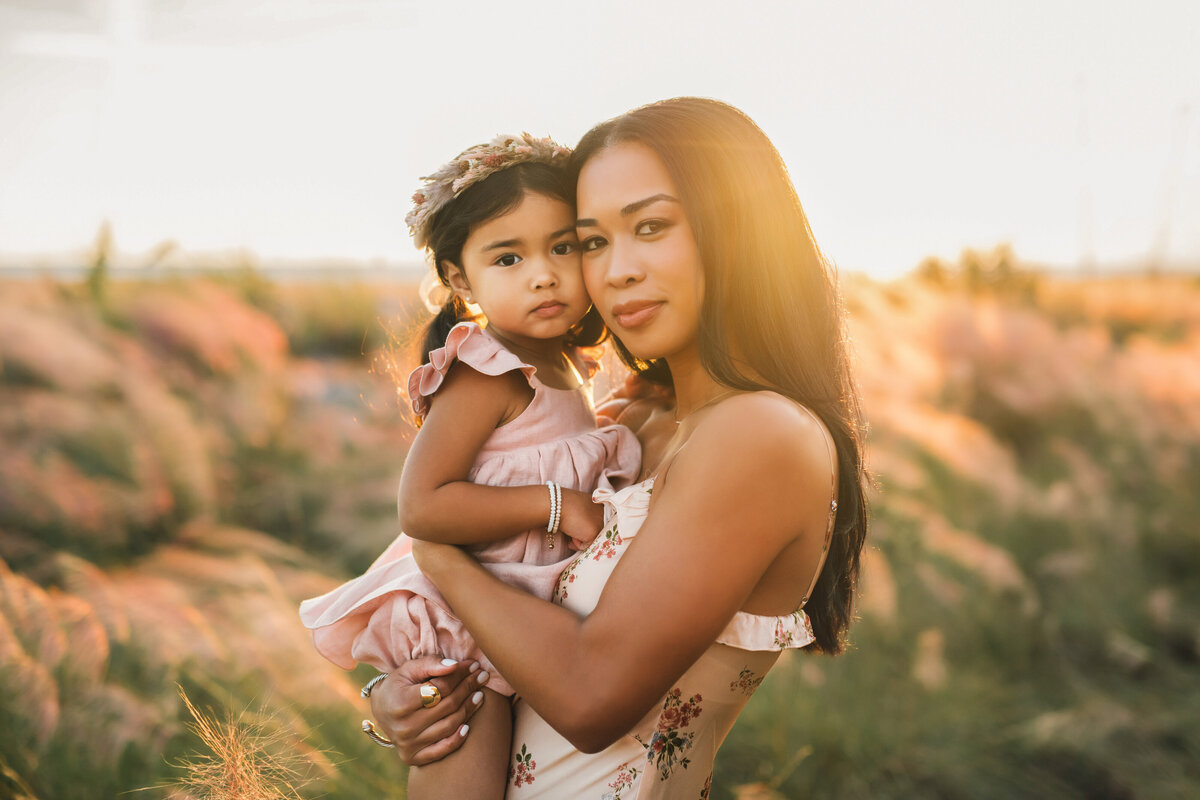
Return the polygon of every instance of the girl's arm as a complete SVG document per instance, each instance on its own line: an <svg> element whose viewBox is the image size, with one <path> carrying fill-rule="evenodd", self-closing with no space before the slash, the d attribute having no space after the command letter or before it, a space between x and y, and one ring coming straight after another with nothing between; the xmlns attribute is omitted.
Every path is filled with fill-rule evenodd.
<svg viewBox="0 0 1200 800"><path fill-rule="evenodd" d="M714 408L675 458L667 480L656 484L651 514L612 574L594 611L585 618L501 583L456 548L414 547L414 555L493 662L522 696L551 725L583 752L599 751L630 730L716 638L787 545L800 540L804 566L798 567L791 606L775 613L789 613L799 602L816 565L823 545L830 491L830 464L823 431L814 420L791 403L768 395L743 395Z"/></svg>
<svg viewBox="0 0 1200 800"><path fill-rule="evenodd" d="M495 376L485 375L459 362L452 366L436 395L408 454L400 484L398 500L402 530L415 539L451 544L471 544L493 542L548 523L550 510L549 489L543 485L500 487L476 485L466 478L482 446L501 423L518 415L528 405L529 387L517 371ZM603 511L586 493L562 489L563 511L559 529L566 535L589 541L601 527Z"/></svg>

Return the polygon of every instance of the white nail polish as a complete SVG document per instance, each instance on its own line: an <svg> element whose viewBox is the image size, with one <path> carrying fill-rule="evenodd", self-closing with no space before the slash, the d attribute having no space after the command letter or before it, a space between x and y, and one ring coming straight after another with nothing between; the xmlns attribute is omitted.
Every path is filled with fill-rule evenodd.
<svg viewBox="0 0 1200 800"><path fill-rule="evenodd" d="M469 668L469 673L473 673L479 670L480 666L478 662L472 662Z"/></svg>
<svg viewBox="0 0 1200 800"><path fill-rule="evenodd" d="M452 666L458 663L456 660L448 658L444 658L441 662L442 665L447 666Z"/></svg>
<svg viewBox="0 0 1200 800"><path fill-rule="evenodd" d="M461 737L465 738L469 730L469 727L466 723L459 728L458 733Z"/></svg>
<svg viewBox="0 0 1200 800"><path fill-rule="evenodd" d="M480 684L486 683L490 677L488 671L481 671L478 676L478 680Z"/></svg>
<svg viewBox="0 0 1200 800"><path fill-rule="evenodd" d="M471 700L473 704L478 704L482 702L484 695L482 691L477 691L472 695Z"/></svg>

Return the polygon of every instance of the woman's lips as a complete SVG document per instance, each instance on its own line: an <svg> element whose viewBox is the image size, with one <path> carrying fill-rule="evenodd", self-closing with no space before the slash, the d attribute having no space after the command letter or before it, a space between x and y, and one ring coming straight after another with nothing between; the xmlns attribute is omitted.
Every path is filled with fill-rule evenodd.
<svg viewBox="0 0 1200 800"><path fill-rule="evenodd" d="M646 324L654 318L662 307L663 302L641 301L618 304L612 309L612 313L617 323L624 329L632 329Z"/></svg>

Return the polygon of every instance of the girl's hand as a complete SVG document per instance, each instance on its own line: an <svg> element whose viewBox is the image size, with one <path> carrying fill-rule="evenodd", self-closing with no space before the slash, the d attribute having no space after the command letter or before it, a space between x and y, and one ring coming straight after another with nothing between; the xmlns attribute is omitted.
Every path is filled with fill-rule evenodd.
<svg viewBox="0 0 1200 800"><path fill-rule="evenodd" d="M477 690L491 677L473 661L455 662L435 656L422 656L405 662L372 689L370 699L372 715L380 732L395 744L397 754L408 766L419 766L438 761L461 747L469 731L467 722L483 703L483 693ZM427 682L436 685L443 698L432 708L422 708L418 686Z"/></svg>
<svg viewBox="0 0 1200 800"><path fill-rule="evenodd" d="M570 539L569 547L574 550L582 550L596 537L603 525L604 513L603 505L592 502L590 493L562 488L561 492L562 506L559 531Z"/></svg>

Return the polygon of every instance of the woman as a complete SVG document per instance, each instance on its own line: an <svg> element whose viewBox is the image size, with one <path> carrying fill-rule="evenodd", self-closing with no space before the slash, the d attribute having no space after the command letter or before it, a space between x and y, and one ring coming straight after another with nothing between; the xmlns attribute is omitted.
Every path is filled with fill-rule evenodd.
<svg viewBox="0 0 1200 800"><path fill-rule="evenodd" d="M597 491L609 506L604 533L564 571L552 604L501 584L458 548L420 543L413 549L419 563L519 694L509 797L707 797L712 758L745 702L784 648L813 643L823 653L841 652L866 526L858 407L846 357L839 300L781 159L764 134L740 111L716 101L682 98L646 106L593 128L576 149L579 231L587 288L631 370L674 390L674 411L650 415L640 432L647 445L641 482L618 492ZM411 765L440 758L460 744L481 676L468 665L436 666L412 661L372 697L373 710ZM445 700L423 710L411 682L432 675Z"/></svg>

